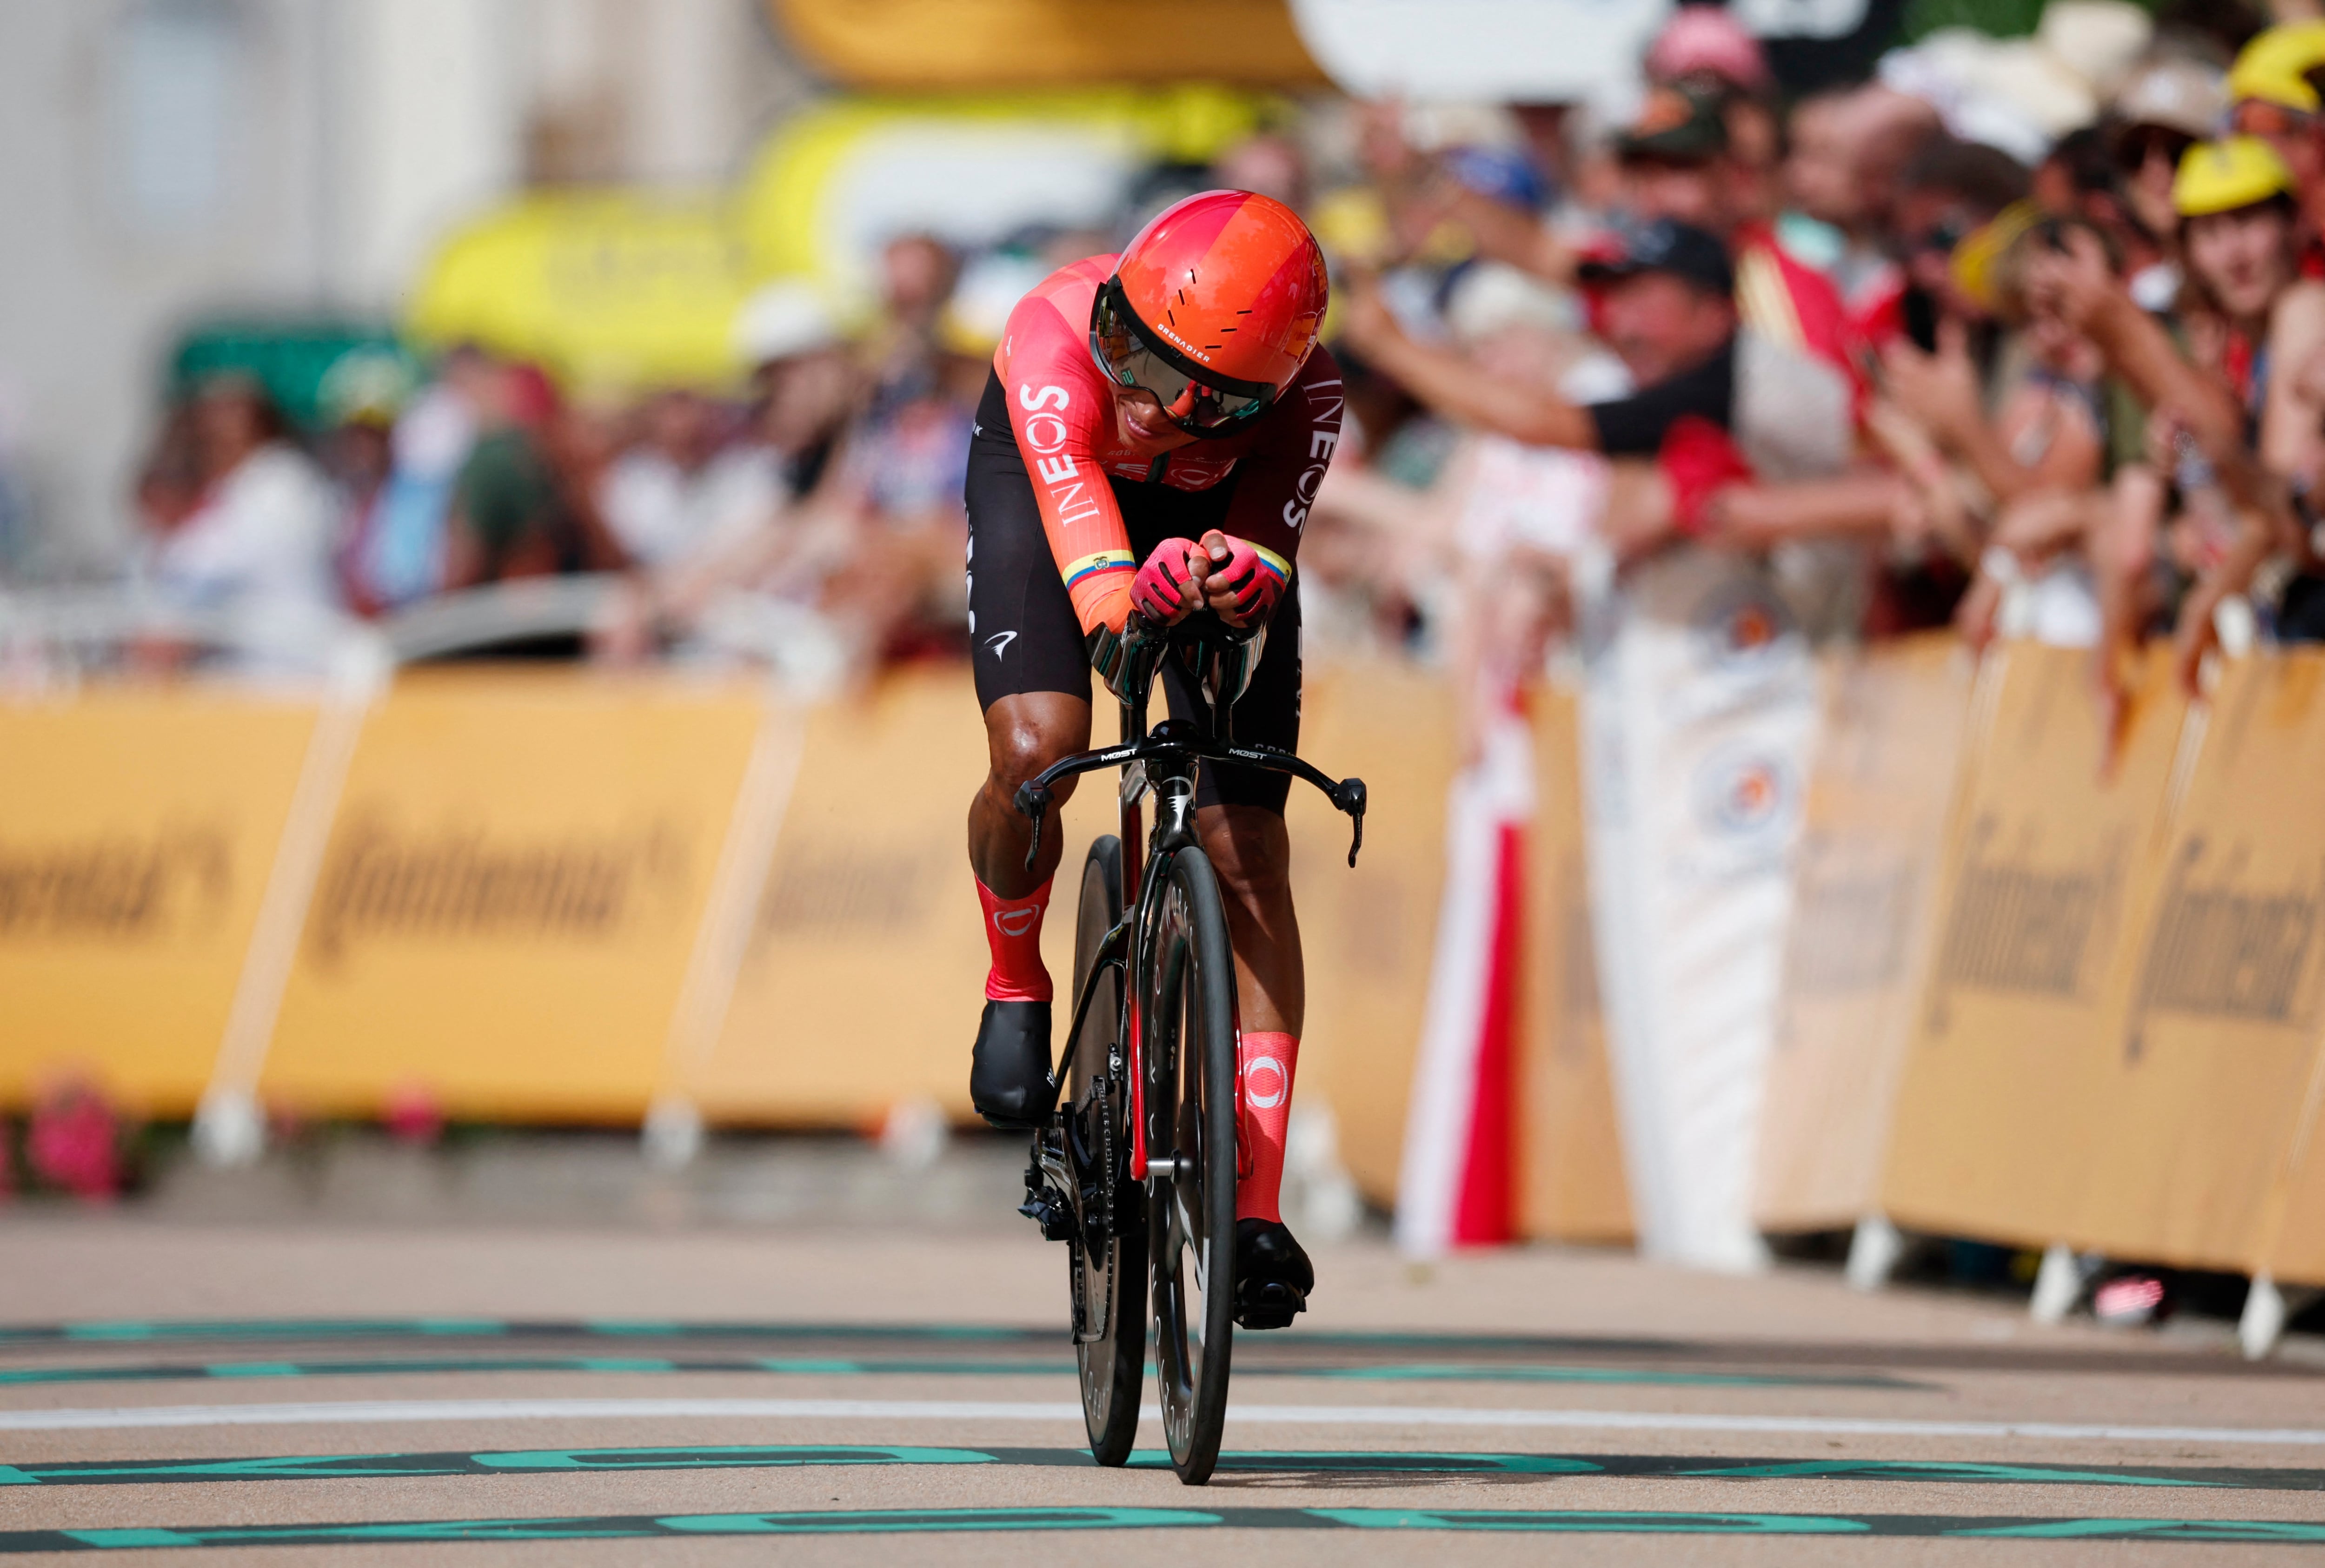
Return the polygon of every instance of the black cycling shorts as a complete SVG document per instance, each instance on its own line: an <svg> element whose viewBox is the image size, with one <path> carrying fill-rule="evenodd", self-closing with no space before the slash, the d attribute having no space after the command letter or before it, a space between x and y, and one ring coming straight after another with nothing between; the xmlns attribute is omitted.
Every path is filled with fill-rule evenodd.
<svg viewBox="0 0 2325 1568"><path fill-rule="evenodd" d="M1014 437L1001 381L991 375L979 406L966 479L969 623L978 702L987 710L1001 697L1036 691L1059 692L1089 699L1093 688L1081 630L1045 536L1034 490ZM1294 752L1300 725L1300 612L1296 573L1273 613L1260 664L1231 715L1235 739ZM1200 493L1113 477L1109 481L1127 529L1132 553L1141 561L1167 537L1193 539L1222 523L1237 479L1232 472L1223 483ZM1284 774L1205 763L1198 779L1198 805L1250 805L1282 815L1291 782ZM1175 660L1166 660L1162 678L1171 715L1192 718L1200 709L1200 698Z"/></svg>

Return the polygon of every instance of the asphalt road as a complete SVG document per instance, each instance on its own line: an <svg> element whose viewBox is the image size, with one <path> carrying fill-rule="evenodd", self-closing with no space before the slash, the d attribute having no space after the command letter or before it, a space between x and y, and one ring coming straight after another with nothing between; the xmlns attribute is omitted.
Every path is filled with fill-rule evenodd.
<svg viewBox="0 0 2325 1568"><path fill-rule="evenodd" d="M1829 1270L1723 1279L1648 1268L1610 1254L1533 1249L1413 1268L1374 1242L1321 1252L1317 1307L1291 1332L1238 1337L1227 1462L1208 1489L1185 1489L1156 1458L1104 1471L1086 1458L1064 1333L1063 1251L1000 1224L827 1231L801 1226L238 1222L18 1208L0 1215L0 1558L113 1551L140 1564L964 1563L1071 1553L1109 1563L1454 1562L2175 1563L2306 1561L2325 1544L2325 1372L2295 1360L2247 1369L2218 1342L2033 1326L2003 1302L1923 1293L1855 1296Z"/></svg>

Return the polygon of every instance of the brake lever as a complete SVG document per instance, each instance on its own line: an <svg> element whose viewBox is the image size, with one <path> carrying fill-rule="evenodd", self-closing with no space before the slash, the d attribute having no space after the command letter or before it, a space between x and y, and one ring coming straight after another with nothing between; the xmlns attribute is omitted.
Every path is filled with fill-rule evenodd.
<svg viewBox="0 0 2325 1568"><path fill-rule="evenodd" d="M1347 863L1351 870L1356 866L1363 841L1364 822L1367 803L1366 787L1360 779L1351 778L1343 780L1333 793L1334 804L1352 817L1352 840Z"/></svg>
<svg viewBox="0 0 2325 1568"><path fill-rule="evenodd" d="M1045 812L1055 798L1049 788L1029 780L1020 785L1014 797L1014 807L1029 818L1032 826L1031 843L1024 865L1029 874L1034 870L1040 853Z"/></svg>

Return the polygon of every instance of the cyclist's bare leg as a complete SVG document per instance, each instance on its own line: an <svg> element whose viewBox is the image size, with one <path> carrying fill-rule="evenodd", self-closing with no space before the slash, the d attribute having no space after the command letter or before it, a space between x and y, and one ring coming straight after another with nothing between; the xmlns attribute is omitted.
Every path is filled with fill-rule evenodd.
<svg viewBox="0 0 2325 1568"><path fill-rule="evenodd" d="M1290 886L1288 834L1282 816L1252 805L1202 807L1197 818L1203 844L1218 875L1235 953L1241 1023L1244 1030L1280 1032L1298 1038L1304 1020L1304 971L1298 925Z"/></svg>
<svg viewBox="0 0 2325 1568"><path fill-rule="evenodd" d="M1030 873L1024 864L1032 831L1030 820L1014 808L1014 790L1055 761L1089 747L1092 707L1087 699L1056 692L1033 692L1001 697L985 712L989 759L989 775L973 799L968 816L968 850L974 873L987 890L1005 898L1023 898L1037 890L1056 871L1066 845L1054 810L1045 826L1039 861ZM1056 801L1061 806L1071 793L1077 779L1068 777L1055 786Z"/></svg>

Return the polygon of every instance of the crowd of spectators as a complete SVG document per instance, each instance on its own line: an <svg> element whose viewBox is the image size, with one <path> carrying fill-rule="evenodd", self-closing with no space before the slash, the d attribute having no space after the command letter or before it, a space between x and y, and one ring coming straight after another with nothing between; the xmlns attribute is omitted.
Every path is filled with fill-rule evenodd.
<svg viewBox="0 0 2325 1568"><path fill-rule="evenodd" d="M1745 549L1773 560L1802 624L1819 634L1872 637L1945 624L2095 648L2103 690L2120 695L2144 641L2172 635L2188 680L2214 645L2325 638L2325 576L2308 503L2325 432L2325 21L2276 23L2228 3L2150 11L2113 0L2055 0L2032 41L1941 32L1885 56L1872 81L1788 95L1730 12L1682 7L1647 53L1644 105L1620 125L1570 106L1317 105L1203 167L1153 170L1108 229L1030 232L974 256L906 234L880 255L877 312L851 323L803 281L769 284L736 321L748 394L669 387L607 399L468 346L442 355L421 386L384 364L324 389L329 429L301 441L248 379L213 379L165 420L136 486L150 582L187 604L263 600L283 637L327 614L381 615L445 592L547 573L617 574L587 645L607 660L715 646L829 676L963 645L960 485L975 401L1005 306L1049 267L1119 244L1146 214L1187 190L1220 183L1275 194L1308 213L1332 261L1336 307L1326 328L1349 373L1349 426L1300 558L1311 637L1520 667L1638 562L1672 549Z"/></svg>

